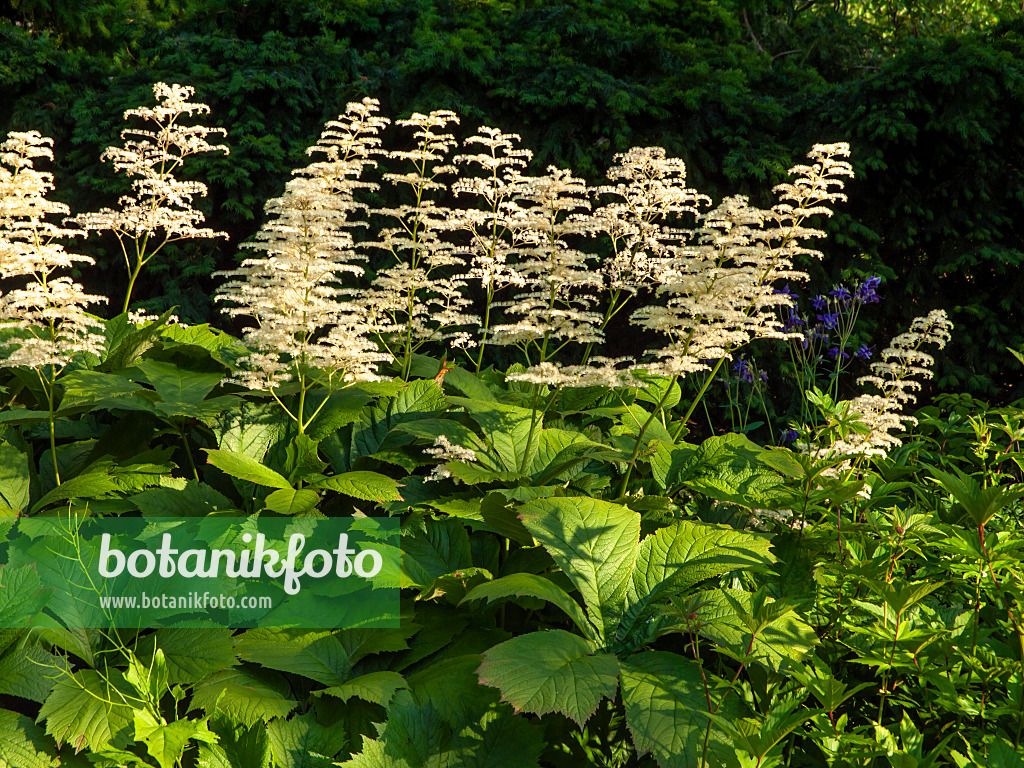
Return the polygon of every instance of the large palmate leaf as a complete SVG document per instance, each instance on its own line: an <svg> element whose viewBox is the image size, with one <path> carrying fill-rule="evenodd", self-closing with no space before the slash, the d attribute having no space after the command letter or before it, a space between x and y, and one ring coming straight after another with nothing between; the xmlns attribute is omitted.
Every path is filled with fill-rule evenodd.
<svg viewBox="0 0 1024 768"><path fill-rule="evenodd" d="M342 427L354 422L358 419L363 407L371 400L371 396L363 390L351 386L340 390L327 393L321 391L308 394L306 403L309 413L317 413L305 432L315 441L321 440ZM327 394L327 403L322 401Z"/></svg>
<svg viewBox="0 0 1024 768"><path fill-rule="evenodd" d="M218 738L208 728L205 720L178 719L167 723L156 720L147 710L134 710L134 739L144 743L149 754L161 768L176 768L185 750L193 740L214 744Z"/></svg>
<svg viewBox="0 0 1024 768"><path fill-rule="evenodd" d="M402 586L414 586L425 587L439 577L472 566L472 560L468 533L460 521L453 519L439 521L426 520L426 531L417 530L402 537Z"/></svg>
<svg viewBox="0 0 1024 768"><path fill-rule="evenodd" d="M195 480L187 480L182 488L166 487L153 488L131 496L130 500L137 506L144 516L183 517L202 517L219 511L232 509L233 505L226 497L211 487Z"/></svg>
<svg viewBox="0 0 1024 768"><path fill-rule="evenodd" d="M172 363L148 359L136 363L135 367L141 371L163 401L168 404L197 404L203 401L207 396L222 380L224 374L216 372L203 372L184 369Z"/></svg>
<svg viewBox="0 0 1024 768"><path fill-rule="evenodd" d="M218 710L244 725L250 726L259 721L268 722L276 717L285 717L298 703L288 697L288 687L283 678L273 673L260 673L239 667L224 670L211 676L197 685L193 692L192 707L204 709L209 715Z"/></svg>
<svg viewBox="0 0 1024 768"><path fill-rule="evenodd" d="M143 387L126 376L87 370L76 370L60 378L65 393L61 403L61 411L67 411L74 408L96 408L155 411L152 400L141 397L130 397L144 391Z"/></svg>
<svg viewBox="0 0 1024 768"><path fill-rule="evenodd" d="M533 484L539 486L554 482L564 483L580 474L589 460L596 459L627 458L609 447L594 441L581 433L551 428L541 430L537 448L526 471Z"/></svg>
<svg viewBox="0 0 1024 768"><path fill-rule="evenodd" d="M655 610L658 603L673 593L682 591L706 579L716 577L734 570L769 567L776 559L768 551L771 544L769 537L763 534L742 532L729 527L690 521L677 521L640 541L635 566L627 591L627 607L617 634L623 640Z"/></svg>
<svg viewBox="0 0 1024 768"><path fill-rule="evenodd" d="M38 645L28 645L27 647L17 646L0 656L0 695L15 696L40 703L44 702L55 684L54 667L58 666L59 659Z"/></svg>
<svg viewBox="0 0 1024 768"><path fill-rule="evenodd" d="M604 633L617 621L622 609L630 576L636 560L640 527L640 515L622 505L584 497L540 498L523 506L520 518L529 532L547 551L581 594L593 620Z"/></svg>
<svg viewBox="0 0 1024 768"><path fill-rule="evenodd" d="M21 512L26 511L30 501L30 481L31 477L29 455L6 442L0 442L0 512L5 509Z"/></svg>
<svg viewBox="0 0 1024 768"><path fill-rule="evenodd" d="M478 671L481 683L498 688L503 698L517 709L540 715L555 711L566 715L582 726L592 716L602 698L614 696L618 684L619 669L615 656L605 653L595 653L595 646L583 638L560 629L521 635L487 650Z"/></svg>
<svg viewBox="0 0 1024 768"><path fill-rule="evenodd" d="M45 720L47 733L59 743L71 743L77 750L86 747L94 751L110 746L123 749L130 741L133 731L132 709L124 702L129 689L120 672L110 671L107 681L93 670L80 670L72 675L61 675L40 710L39 720Z"/></svg>
<svg viewBox="0 0 1024 768"><path fill-rule="evenodd" d="M198 768L269 768L271 764L271 753L267 726L261 722L251 726L240 725L222 712L209 718L209 727L218 737L218 742L214 744L199 743Z"/></svg>
<svg viewBox="0 0 1024 768"><path fill-rule="evenodd" d="M635 655L619 662L622 673L622 696L626 711L626 719L638 754L652 753L661 768L700 768L707 725L707 703L699 665L694 661L669 652L652 651ZM710 765L737 765L735 754L721 739L713 727L709 741Z"/></svg>
<svg viewBox="0 0 1024 768"><path fill-rule="evenodd" d="M243 454L257 461L261 461L271 445L282 437L287 425L287 419L276 405L256 404L242 400L236 408L219 414L207 422L217 439L218 449Z"/></svg>
<svg viewBox="0 0 1024 768"><path fill-rule="evenodd" d="M122 370L130 366L148 349L152 346L157 335L162 329L174 311L173 307L165 311L156 321L138 329L128 318L127 312L105 322L104 334L106 342L104 358L97 370L110 372Z"/></svg>
<svg viewBox="0 0 1024 768"><path fill-rule="evenodd" d="M9 628L28 627L33 618L37 616L50 600L50 593L43 590L43 582L35 564L28 563L17 567L10 565L0 566L0 628Z"/></svg>
<svg viewBox="0 0 1024 768"><path fill-rule="evenodd" d="M514 715L510 705L498 702L498 692L492 688L480 685L475 671L480 663L479 655L471 654L442 660L409 677L409 689L399 691L389 709L387 723L380 727L379 740L365 740L362 753L342 765L352 768L356 766L408 766L412 768L443 766L447 768L475 768L479 766L499 766L513 768L536 768L542 740L537 727Z"/></svg>

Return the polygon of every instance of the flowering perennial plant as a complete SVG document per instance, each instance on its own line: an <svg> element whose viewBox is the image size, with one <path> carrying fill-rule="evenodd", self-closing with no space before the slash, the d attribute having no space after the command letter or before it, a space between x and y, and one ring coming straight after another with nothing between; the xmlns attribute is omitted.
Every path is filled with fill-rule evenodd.
<svg viewBox="0 0 1024 768"><path fill-rule="evenodd" d="M363 242L363 247L386 252L392 265L380 270L374 280L366 304L377 319L383 344L395 358L402 360L402 376L408 377L414 353L425 344L454 338L464 343L466 335L458 329L477 323L477 318L466 312L471 302L464 294L465 283L460 276L465 266L464 260L455 253L455 245L442 234L458 226L450 209L437 204L436 197L450 187L442 179L455 172L455 167L446 163L457 142L452 134L445 132L449 125L458 125L458 117L449 110L436 110L427 115L416 113L396 125L414 129L415 149L385 151L383 157L412 166L410 170L384 173L384 180L411 191L415 203L375 209L372 213L398 223L379 232L379 239Z"/></svg>
<svg viewBox="0 0 1024 768"><path fill-rule="evenodd" d="M125 111L124 119L139 118L155 128L130 128L122 131L123 147L108 147L102 156L103 160L111 161L115 171L133 176L132 194L119 198L119 210L106 209L76 217L79 224L87 230L111 231L117 238L130 277L122 310L128 310L136 281L143 268L169 243L187 239L218 237L227 234L199 226L206 220L204 214L193 207L194 198L207 195L207 186L201 182L180 180L175 176L188 156L209 152L230 152L226 145L209 143L208 137L226 133L224 129L181 124L182 117L210 113L208 105L188 101L194 94L194 89L188 86L156 83L153 88L158 104L154 107L142 107Z"/></svg>
<svg viewBox="0 0 1024 768"><path fill-rule="evenodd" d="M51 368L53 377L79 352L99 353L103 346L102 323L84 313L84 305L105 301L105 297L86 294L81 285L56 273L72 268L75 263L94 264L93 258L66 251L59 240L84 235L81 230L63 227L51 222L51 217L68 213L67 206L46 199L46 194L53 189L52 175L34 168L35 159L52 159L52 140L31 131L22 133L11 132L0 147L0 279L28 278L26 286L0 294L0 322L21 331L7 344L8 353L2 364L10 367Z"/></svg>
<svg viewBox="0 0 1024 768"><path fill-rule="evenodd" d="M969 395L936 398L900 452L898 431L915 421L905 412L934 363L925 350L947 344L951 325L941 309L919 318L878 355L853 329L862 306L879 301L877 276L822 291L800 315L796 259L814 255L807 218L829 212L850 172L845 145L817 146L768 211L733 196L716 205L686 186L684 165L652 147L618 155L607 186L592 188L565 169L527 176L517 138L483 127L457 151L448 111L412 116L416 148L387 153L377 102L367 98L327 125L304 166L267 205L268 220L217 294L226 314L250 322L241 342L204 324L186 328L130 312L99 322L81 308L93 299L61 272L90 261L59 245L82 232L51 221L68 210L45 199L53 180L32 164L50 156L50 141L35 133L11 134L0 147L0 279L5 280L0 313L0 519L68 513L68 536L45 536L19 552L0 536L0 764L235 765L242 752L284 767L309 754L340 766L393 764L562 765L742 766L899 764L1016 765L1022 753L1021 616L1021 407L979 411ZM401 563L372 587L402 602L401 615L350 618L351 592L323 580L314 616L277 601L244 633L231 606L199 611L177 605L165 630L130 622L129 634L94 632L96 617L44 586L41 573L69 584L83 560L76 522L86 515L137 522L140 542L178 515L224 517L237 511L293 529L288 558L316 518L349 518L381 546L381 517L401 518ZM768 413L769 378L750 342L784 339L815 368L797 383L828 421L781 433L794 448L758 446L747 419L757 400ZM617 360L591 354L628 305L634 327L662 338L662 347ZM411 166L382 176L414 201L372 211L358 198L382 158ZM858 383L876 391L838 403L836 378L859 360L875 360ZM713 382L731 398L730 424L715 423L702 397ZM331 569L329 551L303 552L310 587ZM704 402L710 433L700 440L688 417ZM482 322L468 313L471 297L487 300ZM500 360L518 350L523 356L495 371L484 351ZM476 371L448 361L453 347ZM816 388L818 367L835 389ZM338 538L339 576L348 543Z"/></svg>
<svg viewBox="0 0 1024 768"><path fill-rule="evenodd" d="M872 456L882 456L902 441L893 432L902 430L906 424L916 424L916 418L902 413L903 409L916 400L914 390L920 390L921 382L912 377L932 379L934 359L921 348L928 345L942 350L951 337L952 324L944 310L933 310L927 315L913 319L908 331L895 337L880 355L880 361L871 364L872 374L857 379L859 385L869 384L878 390L878 394L862 394L850 401L851 411L860 416L866 430L852 432L831 446L831 452Z"/></svg>
<svg viewBox="0 0 1024 768"><path fill-rule="evenodd" d="M258 325L244 334L243 340L253 351L238 360L242 367L235 380L249 388L274 392L287 382L297 381L302 395L313 385L321 385L329 390L352 382L377 380L377 364L391 357L379 351L370 336L378 331L366 306L356 298L356 289L341 284L363 274L366 255L357 250L349 229L360 224L352 216L366 207L354 200L354 190L373 187L359 179L365 166L372 165L382 119L376 116L377 103L369 99L349 105L346 113L330 123L310 153L327 157L295 172L298 177L287 183L284 195L267 203L266 212L274 217L248 246L265 254L245 261L238 269L225 274L235 279L222 285L216 299L231 304L226 313L255 319ZM313 416L304 414L302 396L297 411L288 410L302 432Z"/></svg>

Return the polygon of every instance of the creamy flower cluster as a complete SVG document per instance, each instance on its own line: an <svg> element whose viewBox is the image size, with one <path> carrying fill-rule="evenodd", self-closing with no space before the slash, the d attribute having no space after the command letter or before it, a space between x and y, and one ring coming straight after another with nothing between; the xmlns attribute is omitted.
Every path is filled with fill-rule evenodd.
<svg viewBox="0 0 1024 768"><path fill-rule="evenodd" d="M66 251L59 240L82 235L82 231L56 225L48 218L68 214L68 206L45 199L53 187L52 175L36 169L33 165L38 158L52 159L52 139L31 131L9 133L6 141L0 144L0 279L26 279L25 286L0 295L0 322L4 327L17 329L15 336L4 343L3 366L38 368L51 365L55 370L63 367L79 352L101 353L104 345L102 322L84 312L84 305L107 300L103 297L85 294L83 287L66 276L58 276L57 271L71 268L76 262L91 264L94 259Z"/></svg>
<svg viewBox="0 0 1024 768"><path fill-rule="evenodd" d="M129 128L122 131L123 146L107 148L100 159L112 162L115 171L133 177L131 194L120 197L117 210L107 209L77 216L75 220L87 230L110 231L117 237L133 284L138 272L168 243L185 239L219 237L227 234L199 226L206 220L204 214L193 207L195 198L207 196L207 186L201 182L180 180L176 176L188 156L210 152L230 152L226 145L209 143L208 137L225 133L224 129L182 124L182 117L210 113L207 105L188 101L194 94L194 88L176 84L156 83L153 88L158 104L154 107L142 107L125 111L123 119L138 118L155 128Z"/></svg>
<svg viewBox="0 0 1024 768"><path fill-rule="evenodd" d="M934 359L920 348L927 345L942 349L951 338L952 324L944 310L933 310L926 316L914 318L908 331L894 338L880 356L881 360L871 365L872 375L858 378L858 385L871 384L878 390L878 394L862 394L851 401L851 410L859 415L869 431L865 434L853 433L831 447L831 452L883 456L892 448L901 444L901 438L893 432L901 431L906 424L916 424L916 419L902 413L903 406L916 401L915 391L921 388L921 383L913 378L932 379Z"/></svg>
<svg viewBox="0 0 1024 768"><path fill-rule="evenodd" d="M368 99L348 105L346 113L328 124L319 141L309 152L326 158L296 171L283 196L267 202L269 221L247 247L263 252L261 256L245 260L238 269L220 274L234 278L220 287L215 299L229 304L226 313L255 319L257 326L245 332L243 342L255 351L239 360L238 382L253 389L273 389L305 375L307 368L326 374L330 382L377 380L377 364L390 357L378 350L371 336L379 331L365 303L360 301L352 279L363 276L365 255L356 249L350 229L361 224L353 218L366 206L355 201L354 191L374 187L360 178L365 167L374 164L373 156L383 121L375 115L378 103Z"/></svg>

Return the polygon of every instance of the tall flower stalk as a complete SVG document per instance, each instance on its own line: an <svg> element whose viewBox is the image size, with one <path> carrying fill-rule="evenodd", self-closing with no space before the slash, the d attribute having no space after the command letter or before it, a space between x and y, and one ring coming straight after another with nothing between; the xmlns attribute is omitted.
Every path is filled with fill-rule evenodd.
<svg viewBox="0 0 1024 768"><path fill-rule="evenodd" d="M201 182L176 179L186 157L205 152L228 152L228 146L210 144L207 137L226 133L224 129L182 124L182 118L209 113L208 105L188 101L194 94L193 87L155 83L154 91L158 104L154 107L142 107L125 111L123 119L140 118L153 128L130 128L122 131L123 147L108 147L100 159L112 162L115 171L133 176L132 194L120 197L118 210L106 209L77 217L77 221L87 230L110 231L117 238L128 273L128 283L121 312L128 312L136 282L142 270L169 244L180 240L226 236L226 233L200 227L205 219L204 214L193 207L194 198L206 196L208 187Z"/></svg>
<svg viewBox="0 0 1024 768"><path fill-rule="evenodd" d="M303 433L327 401L326 395L311 413L306 401L310 390L322 386L328 393L356 381L377 380L377 364L390 356L380 352L371 338L378 330L353 285L343 284L362 275L365 256L356 249L350 230L363 224L352 218L366 207L354 199L355 190L374 187L359 178L379 147L378 132L387 122L376 115L377 101L366 99L360 103L350 103L345 114L328 124L319 142L308 153L325 155L323 159L295 172L298 177L288 183L283 196L267 202L266 212L273 217L247 247L263 252L262 256L245 260L238 269L220 274L235 278L222 286L215 298L229 304L228 314L253 318L258 326L245 332L243 340L253 351L240 359L235 381L249 388L268 391ZM290 384L297 388L297 402L290 406L283 401L283 389Z"/></svg>
<svg viewBox="0 0 1024 768"><path fill-rule="evenodd" d="M464 141L465 148L483 147L477 154L463 154L455 157L453 161L483 170L483 176L458 179L453 186L454 195L471 195L477 198L482 207L458 211L455 217L456 229L466 231L469 236L468 253L472 267L465 276L466 281L478 280L485 292L485 308L479 331L479 341L475 359L476 372L481 370L490 334L493 316L492 309L496 292L510 285L524 285L523 278L507 262L518 244L509 225L519 209L518 203L513 199L521 168L525 167L532 156L531 150L515 148L520 138L517 134L504 134L496 128L481 127L478 133Z"/></svg>
<svg viewBox="0 0 1024 768"><path fill-rule="evenodd" d="M0 295L0 326L14 331L13 336L5 340L2 348L7 354L0 362L2 367L25 367L35 370L47 402L50 444L56 484L61 483L55 433L56 381L73 357L82 352L100 355L104 347L103 323L85 313L84 305L105 301L105 297L86 294L82 286L67 276L58 276L58 271L70 269L77 263L94 264L90 257L67 252L59 240L82 235L82 231L56 225L47 218L68 214L67 206L46 199L46 194L53 189L52 175L35 169L33 164L38 157L52 160L52 140L33 131L22 133L12 132L0 146L0 279L25 278L25 286Z"/></svg>
<svg viewBox="0 0 1024 768"><path fill-rule="evenodd" d="M437 203L437 198L449 188L442 179L456 170L446 162L457 141L446 129L459 122L457 116L448 110L436 110L427 115L416 113L406 120L397 121L397 125L414 129L415 147L410 150L394 150L383 153L386 158L407 164L408 171L384 173L384 180L411 191L413 203L377 209L372 212L397 224L380 231L379 239L366 242L362 246L387 253L391 265L377 272L366 304L378 318L381 341L399 364L402 379L409 378L414 353L426 343L455 339L456 344L464 342L468 336L460 329L477 324L477 318L467 313L470 301L464 294L465 282L458 276L466 265L445 233L457 227L451 210Z"/></svg>

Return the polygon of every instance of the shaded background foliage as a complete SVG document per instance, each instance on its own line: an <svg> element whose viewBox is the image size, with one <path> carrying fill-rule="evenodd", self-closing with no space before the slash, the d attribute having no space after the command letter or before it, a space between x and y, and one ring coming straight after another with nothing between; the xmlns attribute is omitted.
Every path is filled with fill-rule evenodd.
<svg viewBox="0 0 1024 768"><path fill-rule="evenodd" d="M213 110L208 124L227 127L231 156L192 157L185 175L208 183L212 193L203 203L214 227L228 232L229 239L184 244L152 268L138 294L152 310L178 304L184 320L211 318L212 272L235 264L238 245L259 229L265 200L280 193L291 169L306 163L305 149L348 101L373 95L391 118L444 107L459 112L466 132L484 123L521 133L539 168L553 162L597 182L616 153L635 145L660 145L686 161L693 186L715 197L744 192L766 205L765 194L815 141L850 140L858 178L847 189L851 200L833 220L825 263L812 266L815 293L848 276L883 273L888 300L872 314L879 342L930 308L945 307L958 327L941 363L937 386L1002 398L1019 394L1020 378L1005 347L1022 348L1024 232L1024 21L1016 4L976 0L817 2L813 0L256 0L126 0L92 1L8 0L0 3L0 131L36 129L56 139L56 195L79 213L114 204L127 185L98 159L104 147L118 143L122 110L151 102L153 81L189 83ZM125 279L112 243L95 238L75 244L109 269L83 270L82 279L95 291L119 296Z"/></svg>

